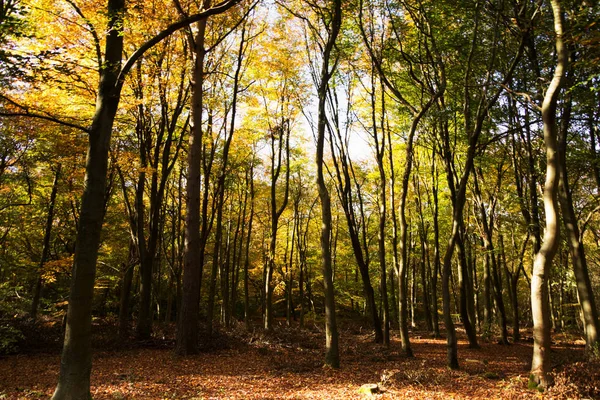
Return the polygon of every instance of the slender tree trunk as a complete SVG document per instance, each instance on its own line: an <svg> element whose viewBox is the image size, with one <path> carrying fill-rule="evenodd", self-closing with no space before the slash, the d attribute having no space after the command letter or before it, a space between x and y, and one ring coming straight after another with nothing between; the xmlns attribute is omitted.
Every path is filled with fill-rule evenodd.
<svg viewBox="0 0 600 400"><path fill-rule="evenodd" d="M38 268L38 276L34 290L34 293L32 301L30 315L33 321L36 321L37 316L39 301L42 295L43 273L43 267L49 256L51 234L54 217L54 211L58 189L58 185L61 169L61 165L59 162L56 166L55 175L51 192L50 198L43 242L42 253Z"/></svg>
<svg viewBox="0 0 600 400"><path fill-rule="evenodd" d="M491 330L492 307L491 292L490 265L490 254L488 254L484 243L483 248L486 252L484 256L484 262L483 269L484 277L483 275L484 291L483 295L484 303L484 309L483 313L484 317L484 326L483 331L486 336L490 334Z"/></svg>
<svg viewBox="0 0 600 400"><path fill-rule="evenodd" d="M341 27L342 13L341 0L333 0L333 9L332 19L329 23L329 29L327 41L323 50L321 71L317 90L318 96L318 113L316 154L317 174L317 184L321 206L322 225L321 234L321 248L323 280L325 296L326 348L325 364L333 368L339 368L340 361L339 359L338 338L333 281L332 277L331 240L331 228L332 224L330 195L325 181L324 166L324 154L325 134L327 119L325 107L329 81L333 73L330 66L331 54Z"/></svg>
<svg viewBox="0 0 600 400"><path fill-rule="evenodd" d="M222 221L223 217L224 197L224 184L222 187L219 182L216 195L217 196L216 209L215 235L212 262L209 283L209 289L207 311L207 335L209 338L213 336L214 313L217 291L217 276L220 270L222 275L222 266L223 248L222 244L223 230L223 225ZM226 172L222 171L222 175Z"/></svg>
<svg viewBox="0 0 600 400"><path fill-rule="evenodd" d="M597 186L600 190L600 158L599 158L596 150L596 146L598 139L598 131L596 127L595 107L591 107L588 113L588 123L590 139L590 156L594 178Z"/></svg>
<svg viewBox="0 0 600 400"><path fill-rule="evenodd" d="M469 298L473 298L472 288L468 276L468 269L465 251L464 241L464 228L460 228L463 232L459 236L457 240L458 254L458 272L460 291L460 303L459 310L461 317L469 342L469 348L479 348L476 329L468 310L468 304Z"/></svg>
<svg viewBox="0 0 600 400"><path fill-rule="evenodd" d="M119 311L119 336L124 339L127 338L129 331L130 309L130 301L131 289L135 267L135 262L136 248L134 240L131 238L129 248L129 259L122 272L123 276L121 281Z"/></svg>
<svg viewBox="0 0 600 400"><path fill-rule="evenodd" d="M249 277L250 255L250 249L253 225L254 213L254 201L255 197L254 182L254 158L251 159L250 169L248 173L247 182L249 181L250 193L250 208L248 226L248 232L246 238L246 242L244 262L244 317L245 325L247 330L251 330L251 323L249 303Z"/></svg>
<svg viewBox="0 0 600 400"><path fill-rule="evenodd" d="M280 217L287 206L289 198L290 164L290 124L289 120L283 119L280 125L274 127L270 132L271 144L271 154L272 156L270 169L271 173L270 202L271 221L270 222L270 236L268 256L268 260L266 266L264 290L265 290L264 330L272 330L273 326L273 311L272 306L273 286L272 281L274 272L276 268L276 259L277 234ZM285 150L285 193L279 208L277 204L277 196L276 189L282 166L282 154ZM278 140L278 145L276 150L275 143Z"/></svg>
<svg viewBox="0 0 600 400"><path fill-rule="evenodd" d="M434 266L431 283L431 290L433 314L433 332L435 338L440 338L438 304L437 285L438 277L440 273L440 254L439 231L439 223L438 219L439 215L438 190L438 184L435 153L432 151L432 163L431 174L433 183L432 186L433 208L434 253Z"/></svg>
<svg viewBox="0 0 600 400"><path fill-rule="evenodd" d="M416 190L416 197L415 201L417 208L417 213L419 216L419 233L421 253L420 270L423 294L423 301L426 325L428 331L433 332L433 326L431 310L429 299L430 294L428 288L427 270L430 269L429 265L429 251L427 243L427 234L424 220L424 216L422 207L421 194L419 180L415 175L412 183Z"/></svg>
<svg viewBox="0 0 600 400"><path fill-rule="evenodd" d="M572 194L569 185L566 156L567 146L567 136L572 104L571 94L567 93L561 123L561 128L558 133L558 148L559 154L558 159L560 175L558 196L566 234L566 238L573 266L579 301L582 310L586 340L586 352L589 356L597 355L600 327L598 320L598 312L590 279L582 236L580 232L573 204Z"/></svg>
<svg viewBox="0 0 600 400"><path fill-rule="evenodd" d="M387 210L386 201L385 172L383 166L383 154L382 154L379 168L380 176L380 211L378 231L378 252L380 268L380 287L382 300L383 322L383 342L385 346L389 347L390 341L390 326L389 309L387 289L387 272L385 246L386 236L386 230L385 223Z"/></svg>
<svg viewBox="0 0 600 400"><path fill-rule="evenodd" d="M559 229L557 195L559 164L556 117L556 108L560 89L568 63L567 56L567 51L563 42L563 19L561 7L559 0L551 0L554 22L556 51L558 59L553 78L546 92L542 106L542 117L544 129L544 141L546 145L546 179L543 196L546 219L546 227L543 243L535 258L531 280L531 299L533 322L534 345L530 378L530 382L542 388L547 387L551 381L549 374L550 366L550 349L551 343L547 277L559 244Z"/></svg>

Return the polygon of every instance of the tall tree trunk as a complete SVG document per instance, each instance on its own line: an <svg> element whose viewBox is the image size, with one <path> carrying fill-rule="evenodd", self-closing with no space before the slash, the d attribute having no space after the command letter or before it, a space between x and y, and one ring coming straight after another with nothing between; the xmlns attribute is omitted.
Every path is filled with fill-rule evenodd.
<svg viewBox="0 0 600 400"><path fill-rule="evenodd" d="M372 136L374 140L376 158L379 176L379 183L378 187L379 197L378 249L378 258L380 269L380 291L382 303L383 343L386 347L389 347L390 341L390 327L389 308L387 288L387 274L385 245L386 239L387 198L386 189L386 176L384 164L386 147L385 120L385 105L384 101L385 93L383 85L381 90L382 104L382 119L381 129L378 130L376 112L376 95L375 68L371 69L371 100Z"/></svg>
<svg viewBox="0 0 600 400"><path fill-rule="evenodd" d="M579 301L582 310L586 340L586 352L589 356L596 355L598 350L600 326L598 320L598 313L588 270L584 246L573 204L572 195L569 184L566 155L567 147L567 139L572 103L572 96L569 92L566 96L561 122L561 128L558 133L558 163L560 177L558 197L560 204L566 235L566 239L571 257L576 282Z"/></svg>
<svg viewBox="0 0 600 400"><path fill-rule="evenodd" d="M335 62L332 68L330 63L334 46L341 27L342 17L341 0L333 0L333 12L332 19L329 23L329 29L327 40L323 49L321 71L317 89L318 97L318 114L316 155L318 192L321 203L322 226L321 233L321 245L322 267L325 301L326 345L325 364L333 368L339 368L340 362L339 358L338 337L335 304L335 296L332 276L331 239L331 228L332 224L330 195L325 181L324 166L325 168L324 154L325 134L327 119L325 107L329 81L335 69Z"/></svg>
<svg viewBox="0 0 600 400"><path fill-rule="evenodd" d="M547 387L551 381L549 374L550 366L550 349L551 343L547 277L559 244L559 229L557 195L559 167L559 161L557 137L556 108L561 85L567 68L568 60L567 50L563 41L563 16L559 0L551 0L554 21L555 39L557 62L553 77L546 92L542 105L542 116L544 131L544 140L546 147L546 178L543 196L546 219L546 228L542 245L535 258L531 280L531 304L532 308L534 345L530 378L530 382L542 388Z"/></svg>
<svg viewBox="0 0 600 400"><path fill-rule="evenodd" d="M34 322L36 320L37 316L39 301L42 295L43 273L43 267L49 256L51 234L54 217L54 211L58 189L58 185L61 169L61 165L59 162L56 167L50 198L43 242L42 253L38 268L38 274L31 306L30 316Z"/></svg>
<svg viewBox="0 0 600 400"><path fill-rule="evenodd" d="M145 207L144 198L146 174L143 168L139 173L136 191L136 196L135 205L137 222L136 226L137 230L137 234L138 252L140 260L140 297L139 312L136 327L136 334L137 338L143 340L149 338L151 333L151 297L152 275L152 258L149 254L144 233L144 225ZM142 157L142 164L144 168L148 166L145 161L144 151L140 150Z"/></svg>
<svg viewBox="0 0 600 400"><path fill-rule="evenodd" d="M185 231L182 299L178 321L176 343L176 352L182 355L198 353L199 311L200 292L203 267L204 250L202 243L200 220L201 165L203 138L202 121L203 103L204 61L206 51L204 47L207 18L197 22L197 30L194 42L194 49L195 55L193 71L191 116L192 120L188 153L188 173L186 181L186 198ZM208 7L207 0L204 7ZM204 215L205 220L208 215ZM208 186L207 182L203 183Z"/></svg>
<svg viewBox="0 0 600 400"><path fill-rule="evenodd" d="M424 220L424 216L421 202L421 196L419 180L415 175L413 180L416 191L416 197L415 201L417 208L417 213L419 216L419 233L421 253L420 268L420 272L423 294L423 301L426 325L428 331L433 332L433 327L432 318L429 300L430 292L428 289L427 268L428 270L429 259L427 241L427 234Z"/></svg>
<svg viewBox="0 0 600 400"><path fill-rule="evenodd" d="M254 159L252 154L252 158L249 171L247 177L247 182L249 182L250 198L250 208L248 226L248 232L246 237L246 241L244 263L244 317L245 325L247 330L251 330L251 323L249 303L249 277L250 255L250 249L252 234L254 214L255 197L254 182Z"/></svg>
<svg viewBox="0 0 600 400"><path fill-rule="evenodd" d="M435 338L440 338L439 319L438 306L437 283L441 268L440 261L439 225L438 182L436 164L436 157L435 152L432 152L432 163L431 174L432 178L433 216L434 250L434 266L431 283L431 290L433 314L433 332Z"/></svg>
<svg viewBox="0 0 600 400"><path fill-rule="evenodd" d="M117 84L123 49L122 20L125 9L125 0L108 0L108 25L105 48L105 59L101 71L96 108L92 124L89 130L85 180L78 226L72 278L71 284L65 334L58 385L53 395L53 400L90 399L91 343L92 300L101 230L104 216L104 205L110 140L113 124L120 98L120 89Z"/></svg>
<svg viewBox="0 0 600 400"><path fill-rule="evenodd" d="M345 140L340 133L337 125L335 131L337 143L330 140L331 152L338 183L338 194L347 222L348 231L358 270L362 279L366 310L371 319L375 334L375 343L383 343L383 332L380 322L380 317L377 311L377 306L369 272L370 256L367 240L367 228L363 197L361 187L356 178ZM335 122L339 122L336 117Z"/></svg>

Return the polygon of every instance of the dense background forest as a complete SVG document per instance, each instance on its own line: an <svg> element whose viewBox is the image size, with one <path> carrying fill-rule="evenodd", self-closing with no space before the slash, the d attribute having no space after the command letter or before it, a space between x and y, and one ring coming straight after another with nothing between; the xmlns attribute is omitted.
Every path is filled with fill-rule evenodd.
<svg viewBox="0 0 600 400"><path fill-rule="evenodd" d="M475 350L483 343L532 342L530 386L546 388L552 384L551 334L566 333L584 341L588 359L599 356L597 303L600 292L600 121L598 5L587 1L486 0L482 1L375 0L195 1L0 0L0 352L21 352L28 335L52 325L66 333L55 399L90 398L91 337L101 320L122 340L146 343L170 331L177 355L192 355L232 331L318 330L325 347L325 365L340 367L339 324L358 320L382 350L398 345L404 357L420 356L412 345L416 333L447 342L446 366L462 368L459 338Z"/></svg>

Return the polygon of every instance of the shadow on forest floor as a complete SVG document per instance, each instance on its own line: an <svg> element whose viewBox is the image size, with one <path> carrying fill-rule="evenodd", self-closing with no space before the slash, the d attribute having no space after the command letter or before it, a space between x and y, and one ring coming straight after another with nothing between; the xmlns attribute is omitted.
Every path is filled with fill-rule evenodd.
<svg viewBox="0 0 600 400"><path fill-rule="evenodd" d="M412 332L411 339L415 358L406 358L401 354L399 341L394 337L389 350L373 342L373 336L353 324L342 325L340 341L341 369L335 370L322 367L323 332L315 325L304 330L279 326L271 334L260 331L247 332L239 326L229 333L220 333L216 339L202 343L202 352L196 356L178 357L173 354L172 326L158 327L151 341L141 343L116 341L111 324L99 323L95 331L95 349L92 376L92 392L94 399L279 399L312 398L335 399L366 398L358 391L362 384L378 384L382 391L370 397L391 399L396 398L434 399L457 398L530 398L538 394L527 389L527 380L533 345L527 340L508 346L482 342L480 349L469 349L464 339L459 342L460 370L452 371L446 368L446 343L444 339L432 339L426 332ZM56 328L42 325L28 340L22 353L0 358L0 399L46 398L51 395L58 377L60 343L56 343ZM595 398L600 396L600 363L583 362L583 346L568 336L554 334L552 360L556 385L544 394L544 398ZM32 343L36 336L41 342Z"/></svg>

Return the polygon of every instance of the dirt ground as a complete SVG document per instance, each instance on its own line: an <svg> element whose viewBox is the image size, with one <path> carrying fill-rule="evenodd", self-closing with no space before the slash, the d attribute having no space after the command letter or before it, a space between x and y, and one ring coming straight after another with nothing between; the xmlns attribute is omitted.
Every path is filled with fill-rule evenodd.
<svg viewBox="0 0 600 400"><path fill-rule="evenodd" d="M143 344L127 345L116 342L95 345L92 376L92 394L94 399L356 399L364 398L397 399L471 399L600 398L600 363L583 362L583 345L573 339L554 335L552 358L556 386L542 394L526 388L533 344L529 340L507 346L482 341L480 349L469 349L463 339L459 345L460 370L452 371L445 367L446 343L444 339L437 340L422 332L413 332L411 339L415 358L401 356L399 340L393 339L389 350L373 342L373 338L356 329L343 329L340 337L341 369L333 370L322 366L323 333L316 327L303 331L282 327L268 336L261 332L227 334L205 346L199 355L179 358L172 353L172 340L157 340ZM0 358L0 399L37 399L50 397L57 381L60 359L58 346L45 349L36 349ZM363 384L378 384L379 392L373 395L362 394L359 390Z"/></svg>

